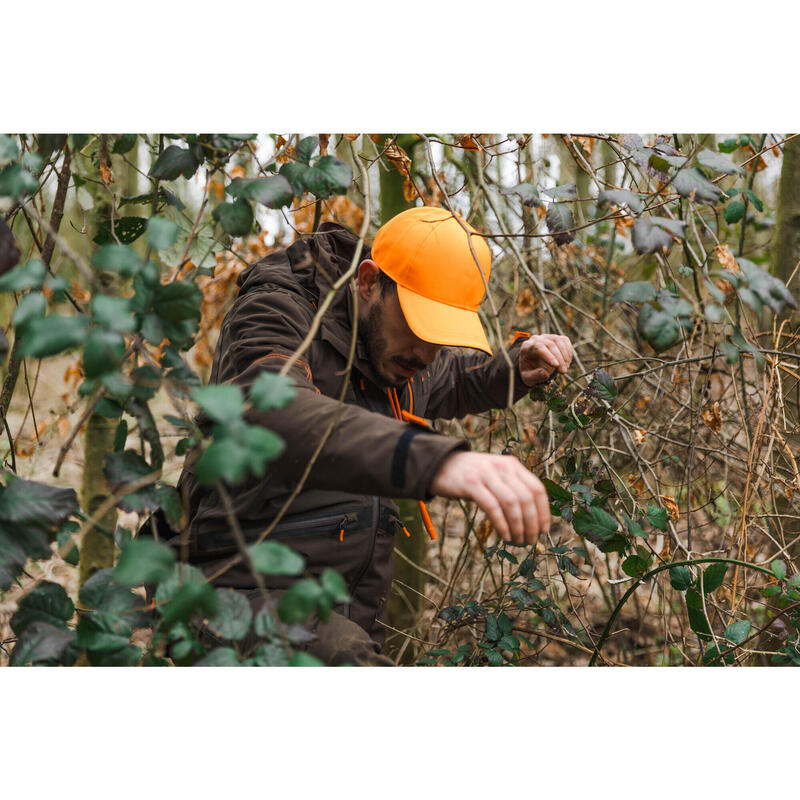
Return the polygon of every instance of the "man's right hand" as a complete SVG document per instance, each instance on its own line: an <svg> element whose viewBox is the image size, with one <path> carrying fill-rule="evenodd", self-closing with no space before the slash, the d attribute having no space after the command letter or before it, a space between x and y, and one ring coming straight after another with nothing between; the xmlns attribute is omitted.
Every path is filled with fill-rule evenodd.
<svg viewBox="0 0 800 800"><path fill-rule="evenodd" d="M520 544L535 545L540 534L548 531L551 524L549 501L543 484L514 457L509 456L468 452L455 452L444 461L431 482L430 492L437 495L474 501L487 515L503 541Z"/></svg>

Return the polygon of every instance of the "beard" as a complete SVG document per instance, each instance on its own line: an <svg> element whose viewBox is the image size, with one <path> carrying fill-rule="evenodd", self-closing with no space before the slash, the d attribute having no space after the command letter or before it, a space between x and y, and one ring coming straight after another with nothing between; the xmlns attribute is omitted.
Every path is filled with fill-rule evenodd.
<svg viewBox="0 0 800 800"><path fill-rule="evenodd" d="M387 345L385 337L381 333L382 302L371 307L361 327L360 337L364 343L368 359L377 378L387 387L399 385L397 379L387 374L381 365L383 363Z"/></svg>

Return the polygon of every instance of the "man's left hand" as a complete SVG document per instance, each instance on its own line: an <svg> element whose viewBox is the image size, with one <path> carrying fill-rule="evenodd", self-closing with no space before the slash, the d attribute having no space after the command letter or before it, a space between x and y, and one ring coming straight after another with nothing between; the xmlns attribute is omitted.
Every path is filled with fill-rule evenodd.
<svg viewBox="0 0 800 800"><path fill-rule="evenodd" d="M531 336L522 342L519 357L519 369L523 381L528 387L547 381L555 372L566 373L571 363L574 353L572 344L569 338L561 335L547 334L537 334Z"/></svg>

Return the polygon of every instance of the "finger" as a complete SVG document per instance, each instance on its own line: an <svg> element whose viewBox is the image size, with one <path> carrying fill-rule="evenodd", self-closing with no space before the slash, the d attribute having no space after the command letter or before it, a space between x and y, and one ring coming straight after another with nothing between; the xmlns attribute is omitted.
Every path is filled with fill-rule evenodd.
<svg viewBox="0 0 800 800"><path fill-rule="evenodd" d="M470 491L470 497L487 515L493 526L502 540L507 542L511 540L511 534L500 503L493 493L488 487L482 483L472 487Z"/></svg>
<svg viewBox="0 0 800 800"><path fill-rule="evenodd" d="M560 351L553 345L542 337L535 342L532 348L533 352L541 359L555 368L559 368L562 358Z"/></svg>
<svg viewBox="0 0 800 800"><path fill-rule="evenodd" d="M531 485L524 478L525 471L523 467L522 471L523 475L518 478L515 476L506 482L510 489L516 492L519 499L523 520L522 540L518 543L534 542L540 533L541 525L537 504Z"/></svg>
<svg viewBox="0 0 800 800"><path fill-rule="evenodd" d="M564 336L558 336L556 341L563 356L563 363L564 367L563 372L567 371L574 357L574 352L572 344L568 337Z"/></svg>
<svg viewBox="0 0 800 800"><path fill-rule="evenodd" d="M530 499L530 503L536 512L537 524L534 531L532 528L530 535L526 535L526 543L535 545L539 535L548 531L551 525L551 517L549 501L546 491L540 480L526 469L520 465Z"/></svg>
<svg viewBox="0 0 800 800"><path fill-rule="evenodd" d="M525 537L524 519L519 494L520 486L508 485L508 476L503 474L499 470L485 473L485 481L488 489L495 497L499 503L508 529L511 541L516 544L523 544Z"/></svg>

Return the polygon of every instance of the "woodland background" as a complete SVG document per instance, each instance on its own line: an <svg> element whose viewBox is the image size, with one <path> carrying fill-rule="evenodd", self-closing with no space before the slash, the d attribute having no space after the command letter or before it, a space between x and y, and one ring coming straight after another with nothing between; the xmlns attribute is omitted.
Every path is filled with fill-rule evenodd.
<svg viewBox="0 0 800 800"><path fill-rule="evenodd" d="M5 135L0 138L0 272L4 350L0 404L5 432L0 500L0 663L303 664L304 621L338 601L344 589L338 576L302 580L289 600L252 617L232 592L214 591L160 546L131 538L148 513L161 507L176 528L185 523L175 485L186 452L203 452L203 479L231 490L250 471L266 470L280 443L245 423L247 407L269 408L289 402L292 390L278 375L245 399L232 387L205 388L218 329L243 267L332 218L370 239L381 222L413 204L451 207L487 236L494 255L490 291L481 313L496 351L518 330L565 333L576 346L572 373L510 408L438 426L485 451L513 453L546 481L557 522L535 551L500 546L488 522L468 504L438 500L430 506L441 538L429 543L410 503L401 504L413 537L399 542L387 649L399 663L427 665L779 665L800 663L797 428L800 387L794 297L800 252L800 139L791 134L282 134L261 135ZM302 565L269 537L242 552L256 572L302 572ZM209 652L196 634L199 619L231 643ZM199 405L219 423L209 439L192 422ZM145 607L139 585L159 583L155 618ZM252 628L261 640L247 652L238 645Z"/></svg>

